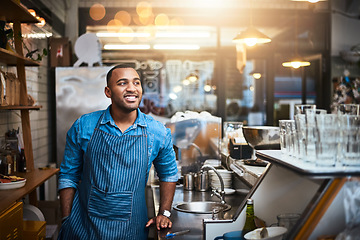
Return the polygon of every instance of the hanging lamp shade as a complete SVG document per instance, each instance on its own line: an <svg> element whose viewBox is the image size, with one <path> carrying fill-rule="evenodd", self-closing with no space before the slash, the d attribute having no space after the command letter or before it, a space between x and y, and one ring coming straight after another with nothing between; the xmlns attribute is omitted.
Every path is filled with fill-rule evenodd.
<svg viewBox="0 0 360 240"><path fill-rule="evenodd" d="M245 31L239 33L233 40L233 42L238 43L244 43L249 46L253 46L257 44L262 44L271 42L271 39L267 36L258 30L254 27L253 26L249 26Z"/></svg>
<svg viewBox="0 0 360 240"><path fill-rule="evenodd" d="M260 79L262 77L262 73L260 71L254 70L250 72L249 75L253 77L255 79Z"/></svg>
<svg viewBox="0 0 360 240"><path fill-rule="evenodd" d="M282 66L287 67L291 67L296 69L302 67L310 66L310 62L301 58L301 57L298 56L294 58L289 61L286 61L282 63Z"/></svg>
<svg viewBox="0 0 360 240"><path fill-rule="evenodd" d="M295 57L288 61L283 62L282 65L284 67L291 67L297 69L301 67L303 67L310 66L310 62L300 57L298 53L298 16L296 13L295 22Z"/></svg>

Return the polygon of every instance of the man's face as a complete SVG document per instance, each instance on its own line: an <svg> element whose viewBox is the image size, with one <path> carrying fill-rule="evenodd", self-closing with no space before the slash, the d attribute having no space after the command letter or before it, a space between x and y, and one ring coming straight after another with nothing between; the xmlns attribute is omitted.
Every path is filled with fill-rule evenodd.
<svg viewBox="0 0 360 240"><path fill-rule="evenodd" d="M112 104L118 109L124 112L130 112L135 110L138 108L142 98L142 88L139 75L134 69L130 68L118 68L112 71L112 75L108 83L108 85L105 89L105 93L108 98L111 98Z"/></svg>

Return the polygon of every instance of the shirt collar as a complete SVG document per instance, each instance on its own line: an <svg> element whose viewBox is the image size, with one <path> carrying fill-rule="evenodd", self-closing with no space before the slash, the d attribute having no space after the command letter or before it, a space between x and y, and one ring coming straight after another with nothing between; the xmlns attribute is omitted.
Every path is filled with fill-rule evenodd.
<svg viewBox="0 0 360 240"><path fill-rule="evenodd" d="M144 127L148 126L147 125L145 119L145 114L141 112L139 108L137 110L137 117L134 124L132 125L135 127L137 127L137 125ZM110 113L110 109L111 105L109 105L105 112L104 116L101 122L101 124L104 124L109 123L113 126L116 126L115 122Z"/></svg>

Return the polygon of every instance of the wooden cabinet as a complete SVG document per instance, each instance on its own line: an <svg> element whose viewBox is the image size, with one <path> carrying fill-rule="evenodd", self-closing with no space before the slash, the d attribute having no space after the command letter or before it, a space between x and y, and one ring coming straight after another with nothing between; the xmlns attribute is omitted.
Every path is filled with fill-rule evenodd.
<svg viewBox="0 0 360 240"><path fill-rule="evenodd" d="M44 221L23 221L23 239L26 240L45 240L46 238L46 222Z"/></svg>
<svg viewBox="0 0 360 240"><path fill-rule="evenodd" d="M0 239L23 239L23 228L22 224L23 216L23 202L19 202L10 206L8 210L0 214Z"/></svg>

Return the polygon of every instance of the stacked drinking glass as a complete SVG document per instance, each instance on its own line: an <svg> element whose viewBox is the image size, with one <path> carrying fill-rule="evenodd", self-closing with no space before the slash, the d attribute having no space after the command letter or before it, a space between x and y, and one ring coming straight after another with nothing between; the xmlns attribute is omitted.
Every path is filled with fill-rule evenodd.
<svg viewBox="0 0 360 240"><path fill-rule="evenodd" d="M306 104L308 105L295 105L295 113L294 120L279 120L280 136L280 144L282 154L294 160L302 161L319 166L334 166L338 164L346 166L360 166L360 104L340 104L336 113L327 113L326 110L316 108L316 105Z"/></svg>

